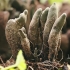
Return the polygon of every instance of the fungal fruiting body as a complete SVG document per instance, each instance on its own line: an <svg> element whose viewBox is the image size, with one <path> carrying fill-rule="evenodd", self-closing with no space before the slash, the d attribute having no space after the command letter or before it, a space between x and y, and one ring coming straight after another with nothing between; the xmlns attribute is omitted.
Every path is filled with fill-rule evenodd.
<svg viewBox="0 0 70 70"><path fill-rule="evenodd" d="M50 8L48 13L47 20L45 24L44 30L43 33L43 43L46 47L48 43L48 40L49 34L54 23L58 16L57 7L56 9L56 4L54 3Z"/></svg>
<svg viewBox="0 0 70 70"><path fill-rule="evenodd" d="M18 30L24 26L25 26L26 20L27 22L27 17L28 11L26 10L24 10L24 12L20 14L18 18L14 19L10 19L7 23L5 30L5 33L7 41L10 47L11 47L13 58L16 58L18 51L20 48L21 44L20 43L20 39L18 34Z"/></svg>
<svg viewBox="0 0 70 70"><path fill-rule="evenodd" d="M33 44L37 45L38 44L39 36L39 19L42 12L42 9L40 8L38 9L37 10L34 14L29 26L28 35L29 39Z"/></svg>
<svg viewBox="0 0 70 70"><path fill-rule="evenodd" d="M59 44L58 46L60 39L60 33L64 24L66 20L66 14L64 12L55 22L51 30L48 41L49 47L49 59L52 59L52 56L55 56L53 58L54 60L56 55L57 57L58 50L57 49L59 48Z"/></svg>

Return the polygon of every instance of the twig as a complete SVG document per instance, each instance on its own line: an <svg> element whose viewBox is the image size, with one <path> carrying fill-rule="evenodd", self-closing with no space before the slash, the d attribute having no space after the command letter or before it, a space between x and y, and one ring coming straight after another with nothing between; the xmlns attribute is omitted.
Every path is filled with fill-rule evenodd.
<svg viewBox="0 0 70 70"><path fill-rule="evenodd" d="M37 65L39 65L47 67L52 67L52 65L45 64L41 63L37 63Z"/></svg>
<svg viewBox="0 0 70 70"><path fill-rule="evenodd" d="M68 53L68 58L66 59L70 59L69 55Z"/></svg>
<svg viewBox="0 0 70 70"><path fill-rule="evenodd" d="M31 66L27 66L32 70L34 70Z"/></svg>
<svg viewBox="0 0 70 70"><path fill-rule="evenodd" d="M9 58L9 60L12 59L13 55Z"/></svg>
<svg viewBox="0 0 70 70"><path fill-rule="evenodd" d="M4 67L6 67L6 66L4 62L1 57L0 55L0 59Z"/></svg>
<svg viewBox="0 0 70 70"><path fill-rule="evenodd" d="M43 52L43 44L40 52L38 55L38 58Z"/></svg>
<svg viewBox="0 0 70 70"><path fill-rule="evenodd" d="M62 57L59 61L60 63L63 58L63 52L61 48L60 49L62 53Z"/></svg>
<svg viewBox="0 0 70 70"><path fill-rule="evenodd" d="M33 42L29 40L29 41L33 46L31 47L35 48L33 47L35 46Z"/></svg>

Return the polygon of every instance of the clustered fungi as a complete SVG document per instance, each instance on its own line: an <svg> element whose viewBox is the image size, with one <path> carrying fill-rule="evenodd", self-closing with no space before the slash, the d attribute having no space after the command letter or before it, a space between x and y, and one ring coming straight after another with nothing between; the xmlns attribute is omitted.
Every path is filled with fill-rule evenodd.
<svg viewBox="0 0 70 70"><path fill-rule="evenodd" d="M11 47L13 58L16 58L17 54L17 52L21 49L22 49L24 53L26 58L29 60L33 59L38 61L38 58L39 54L42 58L44 58L40 55L45 54L44 56L48 55L45 53L44 52L44 51L48 46L49 50L48 59L53 61L56 60L58 53L59 49L60 51L61 38L61 34L62 28L66 20L66 15L64 12L59 18L58 15L58 11L55 3L49 8L48 6L43 12L41 8L37 9L33 16L33 17L29 25L29 29L27 31L26 28L26 24L28 11L26 10L24 10L24 12L20 14L18 18L14 19L10 19L7 23L5 30L6 38L10 47ZM46 51L47 53L47 50Z"/></svg>

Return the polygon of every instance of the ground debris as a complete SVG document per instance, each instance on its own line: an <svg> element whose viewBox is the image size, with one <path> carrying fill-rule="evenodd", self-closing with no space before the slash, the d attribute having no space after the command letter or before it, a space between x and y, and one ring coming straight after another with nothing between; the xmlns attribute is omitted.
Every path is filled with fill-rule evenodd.
<svg viewBox="0 0 70 70"><path fill-rule="evenodd" d="M63 68L63 64L62 66L59 62L54 62L56 61L52 62L48 60L47 60L43 62L33 62L35 63L27 61L28 66L28 70L60 70L58 69ZM30 67L31 67L31 68L30 69Z"/></svg>

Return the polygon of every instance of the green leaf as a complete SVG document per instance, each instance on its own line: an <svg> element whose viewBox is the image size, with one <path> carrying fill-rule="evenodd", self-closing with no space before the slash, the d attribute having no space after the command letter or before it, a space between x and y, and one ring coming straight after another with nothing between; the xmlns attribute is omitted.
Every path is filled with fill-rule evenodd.
<svg viewBox="0 0 70 70"><path fill-rule="evenodd" d="M70 0L48 0L49 3L52 4L55 2L56 3L61 3L65 2L70 3Z"/></svg>
<svg viewBox="0 0 70 70"><path fill-rule="evenodd" d="M14 68L18 68L18 70L26 70L25 69L27 68L24 57L23 56L21 49L18 53L17 57L16 62L15 64L4 68L5 67L0 66L0 70L17 70L17 69Z"/></svg>
<svg viewBox="0 0 70 70"><path fill-rule="evenodd" d="M4 70L16 70L14 68L16 67L15 63L14 65L10 65L10 66L4 68Z"/></svg>
<svg viewBox="0 0 70 70"><path fill-rule="evenodd" d="M12 69L8 69L11 70L16 70L14 68L10 68Z"/></svg>
<svg viewBox="0 0 70 70"><path fill-rule="evenodd" d="M44 4L47 0L40 0L40 3Z"/></svg>
<svg viewBox="0 0 70 70"><path fill-rule="evenodd" d="M57 3L62 3L64 1L62 0L48 0L50 4L53 4L54 2Z"/></svg>
<svg viewBox="0 0 70 70"><path fill-rule="evenodd" d="M23 56L22 51L20 50L17 56L16 65L20 70L25 70L27 68L24 57Z"/></svg>
<svg viewBox="0 0 70 70"><path fill-rule="evenodd" d="M0 70L4 70L4 67L2 66L0 66Z"/></svg>

